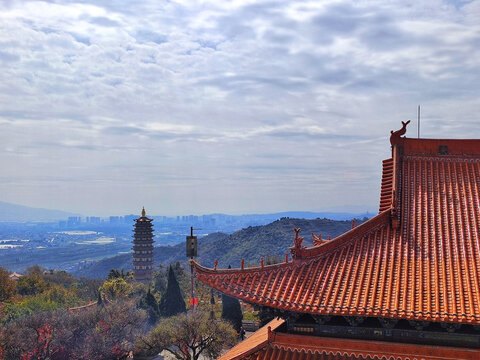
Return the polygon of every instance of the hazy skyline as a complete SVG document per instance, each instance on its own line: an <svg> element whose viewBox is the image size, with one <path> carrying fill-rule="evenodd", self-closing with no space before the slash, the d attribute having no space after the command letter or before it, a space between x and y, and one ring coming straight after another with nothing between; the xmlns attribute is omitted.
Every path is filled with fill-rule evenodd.
<svg viewBox="0 0 480 360"><path fill-rule="evenodd" d="M27 1L8 0L0 2L0 201L93 215L139 213L142 206L154 214L259 213L300 210L309 211L374 211L378 209L382 159L390 157L389 131L400 128L402 120L412 119L406 136L416 138L416 106L422 104L422 138L480 138L480 1L214 1L210 2L184 1Z"/></svg>

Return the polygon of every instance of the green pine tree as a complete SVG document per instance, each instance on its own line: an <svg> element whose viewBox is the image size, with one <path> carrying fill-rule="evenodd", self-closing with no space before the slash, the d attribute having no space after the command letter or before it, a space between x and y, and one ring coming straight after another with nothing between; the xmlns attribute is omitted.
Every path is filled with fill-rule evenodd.
<svg viewBox="0 0 480 360"><path fill-rule="evenodd" d="M181 293L180 287L176 278L172 267L170 265L168 272L168 278L167 289L165 293L162 297L159 304L160 314L165 317L169 317L186 311L186 306L185 302Z"/></svg>
<svg viewBox="0 0 480 360"><path fill-rule="evenodd" d="M155 298L151 292L149 287L147 294L140 300L139 307L146 310L148 314L150 324L155 324L158 320L160 317L160 312L158 304Z"/></svg>
<svg viewBox="0 0 480 360"><path fill-rule="evenodd" d="M222 294L222 312L221 317L226 320L230 322L236 331L239 332L242 325L243 314L238 299L232 297L224 294ZM229 264L229 270L231 267Z"/></svg>
<svg viewBox="0 0 480 360"><path fill-rule="evenodd" d="M107 275L107 280L110 280L122 277L122 275L119 270L112 268L109 272L108 277ZM122 270L123 272L123 269Z"/></svg>

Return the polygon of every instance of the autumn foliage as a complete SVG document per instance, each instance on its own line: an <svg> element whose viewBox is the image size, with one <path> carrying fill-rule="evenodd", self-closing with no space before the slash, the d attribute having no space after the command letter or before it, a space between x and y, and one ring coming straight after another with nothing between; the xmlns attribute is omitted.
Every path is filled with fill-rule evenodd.
<svg viewBox="0 0 480 360"><path fill-rule="evenodd" d="M129 358L134 354L153 354L157 351L174 349L182 354L180 359L197 359L200 353L209 356L219 354L223 347L232 345L235 341L234 331L229 324L221 320L214 320L203 311L214 310L210 302L199 301L199 310L196 314L186 311L184 299L185 288L190 285L183 267L178 263L165 270L161 266L151 284L135 282L128 272L113 270L105 281L76 278L64 271L47 270L39 266L34 266L26 270L18 281L10 280L7 270L0 268L0 360L97 360L104 359L121 360ZM198 286L198 297L210 298L210 291ZM174 317L168 317L178 313L182 315ZM145 340L139 344L139 339Z"/></svg>
<svg viewBox="0 0 480 360"><path fill-rule="evenodd" d="M69 359L73 360L124 359L134 350L135 340L143 331L145 312L137 309L134 303L129 301L109 304L108 306L102 306L83 309L79 311L56 310L52 312L43 312L19 319L7 325L0 334L0 359L43 360L58 360Z"/></svg>

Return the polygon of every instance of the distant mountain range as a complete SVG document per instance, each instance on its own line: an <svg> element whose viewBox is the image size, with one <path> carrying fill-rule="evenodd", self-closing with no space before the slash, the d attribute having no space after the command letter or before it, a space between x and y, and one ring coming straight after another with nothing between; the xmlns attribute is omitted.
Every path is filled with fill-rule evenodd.
<svg viewBox="0 0 480 360"><path fill-rule="evenodd" d="M199 239L199 255L196 260L205 266L213 267L215 260L219 259L219 267L239 267L241 259L245 259L247 265L258 266L261 256L267 261L283 261L285 253L289 253L289 247L293 245L294 233L292 228L299 227L303 230L300 235L305 238L304 243L307 247L312 245L311 233L322 234L322 238L335 237L351 229L351 221L337 221L324 218L320 219L301 219L284 217L267 225L250 227L241 230L229 235L221 233L214 233ZM104 259L94 263L87 267L76 272L75 275L97 278L104 278L112 268L130 270L132 269L131 263L132 259L131 254L124 254ZM187 260L185 254L185 244L181 243L173 246L159 246L154 249L154 260L156 265L160 264L167 265L178 261L184 264ZM357 224L363 222L357 220Z"/></svg>
<svg viewBox="0 0 480 360"><path fill-rule="evenodd" d="M285 217L300 219L315 219L324 218L334 220L349 220L355 218L360 219L365 217L369 218L376 214L369 212L356 213L348 212L321 212L299 211L286 211L288 212L283 212L263 214L248 214L238 215L235 217L241 217L247 220L250 219L259 222L269 223ZM221 216L226 214L211 214L208 216Z"/></svg>
<svg viewBox="0 0 480 360"><path fill-rule="evenodd" d="M63 220L73 216L82 216L79 214L60 210L37 208L14 204L0 201L0 222L39 222ZM285 217L307 219L326 218L334 220L346 220L356 218L371 217L373 213L365 212L361 213L343 212L320 212L298 211L283 212L263 214L247 214L239 215L217 214L210 214L207 216L230 217L237 218L246 223L254 223L255 225L266 224L274 221L280 218ZM162 216L149 215L154 218L162 218Z"/></svg>
<svg viewBox="0 0 480 360"><path fill-rule="evenodd" d="M51 221L56 221L66 219L71 216L78 216L78 214L57 210L37 208L13 204L0 201L0 222L19 222L36 221L40 222Z"/></svg>

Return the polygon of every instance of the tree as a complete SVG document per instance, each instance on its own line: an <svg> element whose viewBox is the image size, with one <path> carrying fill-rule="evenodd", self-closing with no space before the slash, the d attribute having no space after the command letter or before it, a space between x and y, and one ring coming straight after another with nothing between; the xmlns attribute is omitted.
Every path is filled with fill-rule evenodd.
<svg viewBox="0 0 480 360"><path fill-rule="evenodd" d="M24 295L33 295L41 293L45 291L48 287L48 285L42 277L36 272L32 272L30 275L26 275L21 277L17 280L17 290L19 294Z"/></svg>
<svg viewBox="0 0 480 360"><path fill-rule="evenodd" d="M24 274L29 275L35 274L40 276L41 275L49 271L45 268L39 265L32 265L34 266L27 267Z"/></svg>
<svg viewBox="0 0 480 360"><path fill-rule="evenodd" d="M186 307L178 282L176 278L172 267L170 265L168 272L168 280L167 289L165 293L162 297L159 306L161 315L166 317L171 316L178 314L182 312L186 312Z"/></svg>
<svg viewBox="0 0 480 360"><path fill-rule="evenodd" d="M79 302L78 295L79 291L75 288L67 289L60 285L51 285L48 289L39 296L42 300L43 299L48 302L54 302L62 306L73 306Z"/></svg>
<svg viewBox="0 0 480 360"><path fill-rule="evenodd" d="M222 313L221 317L232 324L233 328L238 332L239 332L242 325L243 314L238 299L234 298L224 294L222 294Z"/></svg>
<svg viewBox="0 0 480 360"><path fill-rule="evenodd" d="M112 268L109 272L107 276L107 280L110 280L118 278L123 278L122 274L123 272L123 268L121 273L119 270Z"/></svg>
<svg viewBox="0 0 480 360"><path fill-rule="evenodd" d="M108 298L113 299L117 298L126 297L130 294L132 290L132 286L126 282L123 278L116 278L107 281L106 280L100 289L100 292L105 294Z"/></svg>
<svg viewBox="0 0 480 360"><path fill-rule="evenodd" d="M63 270L57 271L49 270L51 271L47 271L43 272L37 274L48 283L51 284L61 285L67 288L72 286L75 282L76 280L74 276Z"/></svg>
<svg viewBox="0 0 480 360"><path fill-rule="evenodd" d="M240 332L240 328L242 327L242 323L243 315L239 301L237 299L224 294L222 294L222 312L221 317L226 320L229 321L237 332ZM230 264L228 268L231 268Z"/></svg>
<svg viewBox="0 0 480 360"><path fill-rule="evenodd" d="M165 292L167 285L166 277L165 275L165 271L163 267L164 266L160 264L157 271L156 269L153 274L153 291L156 293L161 293Z"/></svg>
<svg viewBox="0 0 480 360"><path fill-rule="evenodd" d="M4 353L4 359L42 360L59 360L67 359L71 360L100 359L127 359L130 352L134 350L135 342L144 330L145 312L137 309L132 301L119 301L119 302L101 307L88 308L72 312L65 309L46 312L42 312L20 318L6 325L0 333L0 348Z"/></svg>
<svg viewBox="0 0 480 360"><path fill-rule="evenodd" d="M10 279L8 271L3 268L0 268L0 302L4 302L10 299L15 294L16 288L16 283L15 281Z"/></svg>
<svg viewBox="0 0 480 360"><path fill-rule="evenodd" d="M158 304L155 298L151 292L149 287L147 294L143 297L141 299L139 303L139 307L147 311L148 316L150 324L155 324L158 320L160 317L160 312Z"/></svg>
<svg viewBox="0 0 480 360"><path fill-rule="evenodd" d="M155 355L162 351L170 352L176 359L187 360L198 360L201 354L212 358L217 358L225 347L230 347L234 345L236 341L236 335L231 325L222 320L213 320L209 318L208 313L200 311L190 312L161 320L157 327L148 334L140 338L137 344L139 351L145 355Z"/></svg>
<svg viewBox="0 0 480 360"><path fill-rule="evenodd" d="M97 298L99 293L99 288L103 285L103 281L96 279L91 279L83 277L78 279L72 286L79 290L80 294L79 295L84 301L93 300Z"/></svg>

